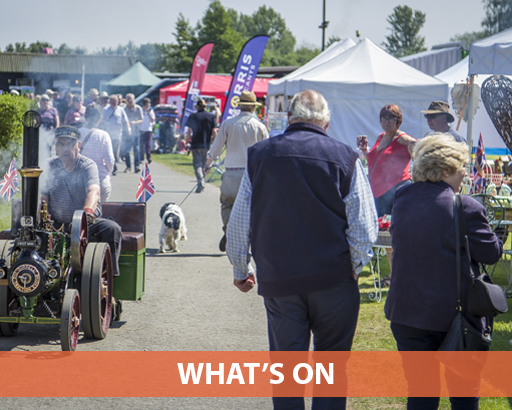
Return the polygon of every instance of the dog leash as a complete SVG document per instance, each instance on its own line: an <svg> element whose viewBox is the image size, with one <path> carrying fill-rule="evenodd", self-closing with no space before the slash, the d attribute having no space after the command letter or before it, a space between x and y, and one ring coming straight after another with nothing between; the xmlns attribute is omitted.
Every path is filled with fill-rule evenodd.
<svg viewBox="0 0 512 410"><path fill-rule="evenodd" d="M181 207L182 205L185 201L191 194L198 185L198 183L196 183L189 193L186 196L181 202L178 206Z"/></svg>

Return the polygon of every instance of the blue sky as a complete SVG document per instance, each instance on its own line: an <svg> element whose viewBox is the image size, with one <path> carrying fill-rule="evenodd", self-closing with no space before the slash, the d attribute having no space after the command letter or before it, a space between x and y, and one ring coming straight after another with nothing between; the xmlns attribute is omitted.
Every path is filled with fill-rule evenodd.
<svg viewBox="0 0 512 410"><path fill-rule="evenodd" d="M85 46L90 52L103 47L114 47L132 40L137 44L152 42L174 42L173 32L177 17L180 12L194 25L202 17L210 0L191 0L187 1L165 0L138 1L87 0L74 3L62 0L23 0L22 2L2 1L2 23L0 27L0 50L4 50L6 45L18 41L30 43L37 40L51 42L55 47L65 42L70 46ZM355 40L355 31L359 30L362 36L380 45L388 33L386 19L395 6L404 4L427 13L427 21L420 34L425 35L427 47L450 41L450 37L458 33L480 30L484 12L482 0L455 1L451 0L407 0L403 1L389 0L327 0L327 19L330 23L326 33L328 38L333 35L343 38L350 37ZM249 15L263 5L270 5L285 18L288 26L297 39L298 44L308 43L321 46L321 31L318 27L322 21L322 0L283 0L259 1L221 0L225 8L232 8Z"/></svg>

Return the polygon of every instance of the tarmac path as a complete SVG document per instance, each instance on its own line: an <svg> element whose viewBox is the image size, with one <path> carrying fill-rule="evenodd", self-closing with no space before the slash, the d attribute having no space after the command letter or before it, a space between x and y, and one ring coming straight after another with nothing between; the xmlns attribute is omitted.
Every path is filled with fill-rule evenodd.
<svg viewBox="0 0 512 410"><path fill-rule="evenodd" d="M150 167L157 193L148 201L147 224L146 290L141 302L124 302L122 320L113 324L105 340L95 341L80 338L77 351L212 351L216 350L255 351L268 350L265 310L261 299L255 289L245 295L233 286L231 266L226 256L218 250L218 243L222 235L219 198L219 189L208 184L202 194L192 193L182 206L188 229L188 241L179 243L180 253L158 254L158 233L160 226L159 210L165 202L175 202L179 204L196 183L194 178L173 172L164 166L153 162ZM0 398L0 410L35 409L183 409L272 409L271 398ZM0 351L60 351L59 328L54 325L21 325L17 336L12 338L0 337ZM111 201L134 201L140 175L120 173L112 177L113 189ZM52 377L48 374L24 378L28 390L32 379L35 384L40 377ZM2 378L20 376L2 374Z"/></svg>

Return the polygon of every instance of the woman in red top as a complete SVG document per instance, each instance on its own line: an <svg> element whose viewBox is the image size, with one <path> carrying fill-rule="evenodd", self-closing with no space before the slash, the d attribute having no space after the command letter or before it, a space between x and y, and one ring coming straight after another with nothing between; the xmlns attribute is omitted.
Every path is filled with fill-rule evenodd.
<svg viewBox="0 0 512 410"><path fill-rule="evenodd" d="M366 155L368 166L368 174L379 217L385 215L391 214L396 189L401 185L411 183L410 165L411 157L408 146L417 140L398 129L402 123L402 113L399 107L395 105L386 105L381 109L380 116L381 126L384 132L380 134L375 144L372 148ZM381 286L389 286L391 279L391 275L381 281ZM391 268L390 252L388 252L388 258Z"/></svg>
<svg viewBox="0 0 512 410"><path fill-rule="evenodd" d="M397 187L405 183L411 183L410 165L411 157L408 148L409 144L417 140L398 129L402 122L402 113L399 107L395 105L386 105L381 109L380 116L381 127L385 131L378 138L375 144L366 156L368 164L368 173L372 190L375 198L379 217L385 215L391 215L394 196Z"/></svg>

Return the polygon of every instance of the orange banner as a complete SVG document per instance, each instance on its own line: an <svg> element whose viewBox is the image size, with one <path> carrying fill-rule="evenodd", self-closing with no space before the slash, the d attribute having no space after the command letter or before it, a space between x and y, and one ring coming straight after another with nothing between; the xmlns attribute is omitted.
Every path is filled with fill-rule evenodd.
<svg viewBox="0 0 512 410"><path fill-rule="evenodd" d="M422 397L455 396L512 397L512 352L271 352L218 352L0 352L0 372L2 379L0 386L0 397L288 397L292 396L319 397L393 397L416 396ZM465 378L453 377L453 373Z"/></svg>

